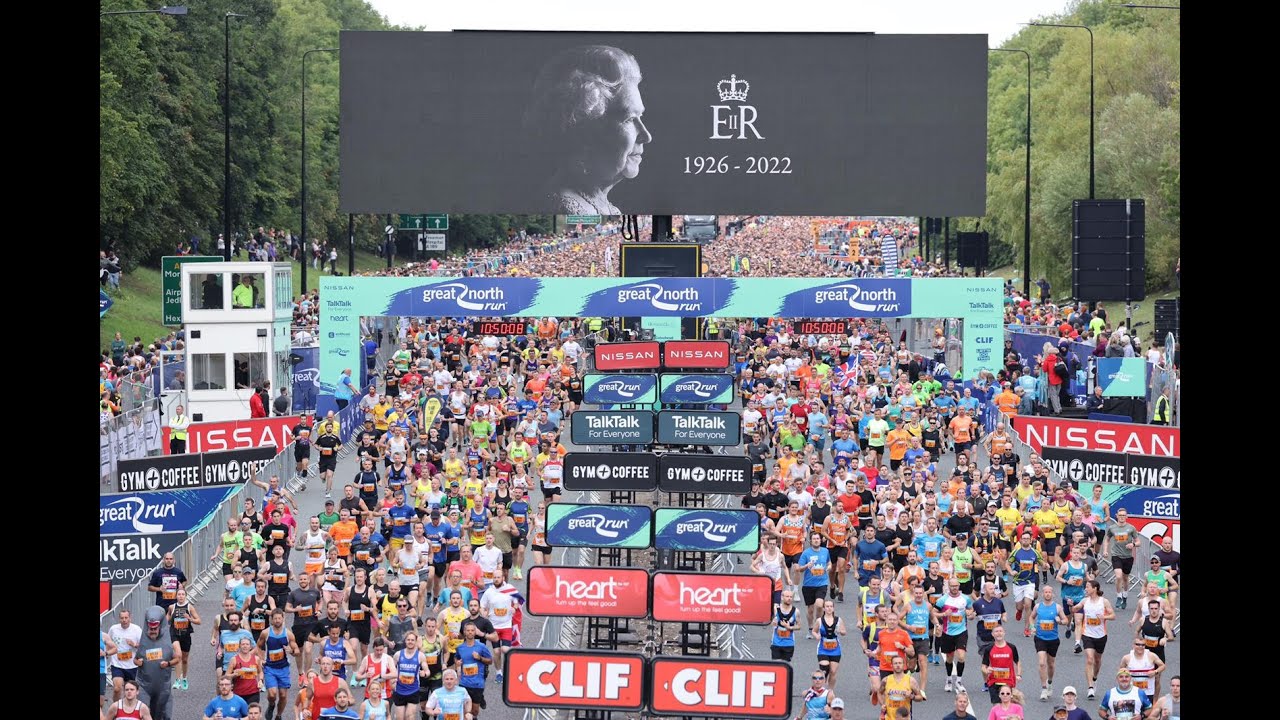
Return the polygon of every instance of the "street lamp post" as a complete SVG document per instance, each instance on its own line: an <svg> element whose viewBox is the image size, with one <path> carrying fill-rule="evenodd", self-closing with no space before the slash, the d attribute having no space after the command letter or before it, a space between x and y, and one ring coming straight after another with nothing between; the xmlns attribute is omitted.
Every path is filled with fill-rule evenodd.
<svg viewBox="0 0 1280 720"><path fill-rule="evenodd" d="M230 261L232 244L231 195L231 133L230 129L231 115L231 107L230 98L231 94L230 79L231 60L229 22L231 18L242 18L246 15L226 11L224 18L224 97L223 101L224 119L224 190L223 194L224 230L224 261Z"/></svg>
<svg viewBox="0 0 1280 720"><path fill-rule="evenodd" d="M1020 49L990 48L990 51L1020 53L1025 56L1027 68L1027 103L1026 108L1024 202L1023 284L1024 296L1030 299L1031 267L1030 259L1031 247L1031 125L1032 121L1031 112L1031 58L1028 51Z"/></svg>
<svg viewBox="0 0 1280 720"><path fill-rule="evenodd" d="M159 14L173 16L184 16L188 14L188 8L185 6L163 6L159 9L147 10L109 11L100 13L100 18L108 16L144 14Z"/></svg>
<svg viewBox="0 0 1280 720"><path fill-rule="evenodd" d="M1089 177L1089 199L1095 199L1095 107L1094 40L1094 36L1091 29L1085 25L1045 23L1027 23L1031 26L1044 27L1084 29L1089 33L1090 43L1090 105L1089 118L1090 122Z"/></svg>
<svg viewBox="0 0 1280 720"><path fill-rule="evenodd" d="M308 262L307 251L309 247L307 237L307 152L306 133L307 129L306 114L307 70L307 59L312 53L323 52L337 52L339 48L316 48L304 52L302 60L301 119L301 258L301 275L302 291L304 295L308 292L307 275Z"/></svg>

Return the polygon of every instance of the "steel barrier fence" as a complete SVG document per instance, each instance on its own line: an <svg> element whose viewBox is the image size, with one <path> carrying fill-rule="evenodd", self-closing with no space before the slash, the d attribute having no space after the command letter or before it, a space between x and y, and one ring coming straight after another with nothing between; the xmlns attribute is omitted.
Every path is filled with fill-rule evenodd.
<svg viewBox="0 0 1280 720"><path fill-rule="evenodd" d="M119 461L157 455L162 452L160 398L152 398L135 408L100 422L100 482L108 485L115 474Z"/></svg>
<svg viewBox="0 0 1280 720"><path fill-rule="evenodd" d="M221 574L221 562L214 559L221 548L221 535L225 531L227 520L239 514L242 501L249 483L242 484L211 514L206 523L190 532L190 537L174 550L175 565L188 575L187 592L192 601L212 587L221 587L223 580ZM121 610L129 610L134 618L140 618L148 607L154 605L154 594L147 590L150 575L141 579L126 591L109 611L100 615L100 628L105 632L116 620ZM303 483L294 476L296 464L293 455L295 441L284 448L258 472L258 477L265 479L275 475L283 479L286 490L296 493ZM344 438L344 453L350 450L357 434L353 431L363 423L354 421L359 407L353 405L344 410L338 417Z"/></svg>

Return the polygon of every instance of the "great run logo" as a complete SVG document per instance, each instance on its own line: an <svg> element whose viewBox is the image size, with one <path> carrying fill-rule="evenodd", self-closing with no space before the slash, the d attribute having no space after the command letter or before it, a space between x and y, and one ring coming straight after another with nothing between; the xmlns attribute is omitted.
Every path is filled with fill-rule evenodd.
<svg viewBox="0 0 1280 720"><path fill-rule="evenodd" d="M164 525L145 522L143 520L159 520L176 517L176 502L149 504L139 497L133 496L114 501L100 509L100 527L109 522L130 522L138 533L157 533L164 531Z"/></svg>
<svg viewBox="0 0 1280 720"><path fill-rule="evenodd" d="M698 289L689 286L679 287L670 287L654 282L641 284L617 290L616 301L620 304L629 304L637 302L646 302L655 309L667 312L682 312L697 313L701 311L703 303Z"/></svg>
<svg viewBox="0 0 1280 720"><path fill-rule="evenodd" d="M717 523L708 518L700 518L676 523L675 532L677 537L684 535L698 535L712 542L721 543L728 541L729 536L738 534L737 525Z"/></svg>
<svg viewBox="0 0 1280 720"><path fill-rule="evenodd" d="M577 530L590 530L602 537L610 539L617 539L622 532L629 531L629 519L615 519L607 518L602 514L588 514L572 518L568 520L567 530L571 532Z"/></svg>
<svg viewBox="0 0 1280 720"><path fill-rule="evenodd" d="M720 387L716 384L707 384L697 380L692 380L675 384L672 389L676 393L691 393L701 398L710 398L719 392Z"/></svg>
<svg viewBox="0 0 1280 720"><path fill-rule="evenodd" d="M834 318L851 317L897 317L911 314L911 281L907 279L866 278L826 285L790 293L786 296L780 309L781 314L797 317Z"/></svg>
<svg viewBox="0 0 1280 720"><path fill-rule="evenodd" d="M506 312L509 304L504 289L495 285L483 286L470 286L461 282L454 282L433 286L423 289L421 298L423 303L444 302L452 302L460 309L468 311L494 313Z"/></svg>
<svg viewBox="0 0 1280 720"><path fill-rule="evenodd" d="M819 306L829 303L846 303L854 313L902 313L902 304L895 289L888 287L873 288L854 283L848 283L814 291L814 303Z"/></svg>
<svg viewBox="0 0 1280 720"><path fill-rule="evenodd" d="M621 379L615 379L598 383L594 388L596 392L605 393L614 393L620 397L628 399L634 398L644 392L645 388L645 383L637 381L629 381Z"/></svg>

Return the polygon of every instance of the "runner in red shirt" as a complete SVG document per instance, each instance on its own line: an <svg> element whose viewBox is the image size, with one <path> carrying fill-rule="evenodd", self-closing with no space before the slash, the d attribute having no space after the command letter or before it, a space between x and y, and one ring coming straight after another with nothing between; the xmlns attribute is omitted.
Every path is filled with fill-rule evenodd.
<svg viewBox="0 0 1280 720"><path fill-rule="evenodd" d="M1021 665L1017 647L1006 643L1005 630L1001 625L992 629L994 644L985 650L982 657L981 671L985 679L992 705L1000 703L999 692L1000 687L1016 688L1017 681L1021 676Z"/></svg>

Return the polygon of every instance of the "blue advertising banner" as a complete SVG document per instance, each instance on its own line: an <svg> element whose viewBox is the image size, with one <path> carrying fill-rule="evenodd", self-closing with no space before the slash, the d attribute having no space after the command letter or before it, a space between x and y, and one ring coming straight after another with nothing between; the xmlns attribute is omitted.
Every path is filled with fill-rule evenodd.
<svg viewBox="0 0 1280 720"><path fill-rule="evenodd" d="M1103 397L1146 397L1148 363L1142 358L1099 358L1097 380L1103 389Z"/></svg>
<svg viewBox="0 0 1280 720"><path fill-rule="evenodd" d="M861 278L823 285L789 293L783 299L780 315L787 317L840 318L847 317L898 317L911 314L912 296L912 281L908 279L887 279Z"/></svg>
<svg viewBox="0 0 1280 720"><path fill-rule="evenodd" d="M104 291L100 290L100 318L103 317L113 304L113 301Z"/></svg>
<svg viewBox="0 0 1280 720"><path fill-rule="evenodd" d="M301 357L301 361L293 365L292 372L292 411L296 413L315 409L320 386L319 369L319 347L296 347L291 350L292 354Z"/></svg>
<svg viewBox="0 0 1280 720"><path fill-rule="evenodd" d="M727 404L733 401L734 377L728 374L668 374L661 375L659 401L665 404Z"/></svg>
<svg viewBox="0 0 1280 720"><path fill-rule="evenodd" d="M234 485L208 488L100 495L100 535L142 533L187 532L201 527L218 507L231 495L240 491L243 485Z"/></svg>
<svg viewBox="0 0 1280 720"><path fill-rule="evenodd" d="M464 277L424 287L417 287L402 291L390 298L384 314L390 316L460 316L467 317L516 316L524 314L533 304L542 284L539 279L515 278L488 278Z"/></svg>
<svg viewBox="0 0 1280 720"><path fill-rule="evenodd" d="M653 404L657 398L657 376L653 374L638 374L634 375L616 374L586 374L584 378L584 386L583 401L588 404L607 405L632 404Z"/></svg>
<svg viewBox="0 0 1280 720"><path fill-rule="evenodd" d="M652 443L654 438L653 412L645 410L579 410L570 417L572 443L590 445L598 444L619 445L647 445Z"/></svg>
<svg viewBox="0 0 1280 720"><path fill-rule="evenodd" d="M597 547L644 549L650 547L652 539L652 511L648 506L629 505L582 504L555 502L547 506L546 533L547 542L552 546Z"/></svg>
<svg viewBox="0 0 1280 720"><path fill-rule="evenodd" d="M755 553L759 548L760 515L754 510L657 508L656 512L654 546L658 549L667 549L685 551L729 552Z"/></svg>
<svg viewBox="0 0 1280 720"><path fill-rule="evenodd" d="M717 278L653 278L645 280L626 283L588 294L581 316L622 317L695 317L716 315L727 306L737 286Z"/></svg>

